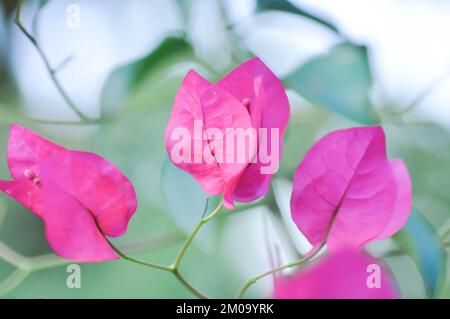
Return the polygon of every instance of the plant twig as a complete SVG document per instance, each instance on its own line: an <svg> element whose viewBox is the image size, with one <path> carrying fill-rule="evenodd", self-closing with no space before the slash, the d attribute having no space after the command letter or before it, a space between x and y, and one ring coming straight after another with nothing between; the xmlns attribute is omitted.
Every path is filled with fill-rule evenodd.
<svg viewBox="0 0 450 319"><path fill-rule="evenodd" d="M207 223L220 213L220 212L223 207L222 201L213 212L209 215L205 217L201 218L194 230L189 237L188 237L176 256L172 267L176 269L178 269L180 265L182 259L193 240L196 235L203 225Z"/></svg>
<svg viewBox="0 0 450 319"><path fill-rule="evenodd" d="M30 270L25 269L21 268L16 268L11 275L9 275L6 279L1 282L0 283L0 296L3 296L12 291L26 279L30 273Z"/></svg>
<svg viewBox="0 0 450 319"><path fill-rule="evenodd" d="M176 231L171 233L166 234L156 237L148 239L125 244L117 245L118 249L126 252L126 254L137 252L151 251L162 248L167 247L176 243L180 241L184 237L180 231ZM54 254L47 254L39 256L27 258L31 266L33 271L36 271L64 265L71 263L71 261L66 259L61 258Z"/></svg>
<svg viewBox="0 0 450 319"><path fill-rule="evenodd" d="M330 220L325 234L323 239L321 243L318 247L314 248L315 250L311 253L305 257L297 261L292 262L272 269L252 278L247 281L237 294L235 298L239 299L243 296L247 289L261 279L272 274L276 274L276 273L281 271L287 269L302 265L309 261L317 255L322 249L325 246L335 220L340 209L341 204L340 202L334 210Z"/></svg>
<svg viewBox="0 0 450 319"><path fill-rule="evenodd" d="M253 277L245 283L245 284L239 291L235 298L238 299L242 298L242 297L248 288L254 284L259 280L267 276L274 274L283 270L291 268L302 265L309 261L313 258L321 251L324 246L326 241L324 241L313 253L306 257L294 262L286 264L282 266L277 267L263 273L257 276Z"/></svg>
<svg viewBox="0 0 450 319"><path fill-rule="evenodd" d="M201 299L207 299L207 297L196 289L181 275L179 270L182 259L193 240L203 225L211 221L214 217L218 215L223 207L223 205L221 202L214 211L207 216L204 216L208 206L208 200L207 200L204 211L197 225L192 233L187 238L181 247L175 258L173 263L169 266L148 262L129 256L122 252L119 248L114 246L105 236L105 238L110 244L114 251L122 258L128 261L147 267L165 271L172 273L179 282L184 286L192 293L196 296Z"/></svg>
<svg viewBox="0 0 450 319"><path fill-rule="evenodd" d="M4 243L0 241L0 258L12 265L16 267L16 270L7 278L0 282L0 296L8 293L18 286L30 273L41 270L64 265L71 263L73 261L61 258L54 254L49 254L33 257L26 257L16 252ZM183 237L181 233L177 231L154 238L121 245L118 246L128 252L126 253L133 252L148 251L168 246L177 242Z"/></svg>
<svg viewBox="0 0 450 319"><path fill-rule="evenodd" d="M15 19L15 23L21 31L27 38L35 48L42 60L53 83L57 89L60 94L75 114L79 117L82 122L89 123L97 121L96 120L87 116L83 113L80 110L69 96L63 87L58 80L56 76L57 69L53 69L43 49L35 37L35 36L30 33L21 22L21 11L24 0L19 0L18 2L16 14Z"/></svg>
<svg viewBox="0 0 450 319"><path fill-rule="evenodd" d="M449 77L450 73L450 66L433 81L416 95L410 103L398 110L394 110L390 111L388 110L384 113L389 116L399 116L404 117L405 115L413 110L433 92L443 81Z"/></svg>
<svg viewBox="0 0 450 319"><path fill-rule="evenodd" d="M0 258L2 259L11 265L15 266L19 268L30 268L30 264L28 258L16 252L0 240Z"/></svg>

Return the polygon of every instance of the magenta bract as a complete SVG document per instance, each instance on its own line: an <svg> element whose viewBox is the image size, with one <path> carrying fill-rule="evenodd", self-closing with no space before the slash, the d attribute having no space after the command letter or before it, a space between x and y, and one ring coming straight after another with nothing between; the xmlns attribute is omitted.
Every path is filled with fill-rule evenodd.
<svg viewBox="0 0 450 319"><path fill-rule="evenodd" d="M49 141L29 130L18 125L12 125L8 145L8 166L14 181L0 181L0 190L25 206L44 220L48 242L57 254L65 258L81 262L95 262L119 258L103 235L116 237L125 233L130 220L137 208L137 203L134 188L128 179L113 165L104 159L91 153L68 150Z"/></svg>
<svg viewBox="0 0 450 319"><path fill-rule="evenodd" d="M308 152L295 173L291 201L291 212L294 221L313 246L317 247L324 241L328 229L327 247L331 250L343 247L359 248L368 242L389 237L399 230L405 223L411 211L411 182L407 169L401 160L388 161L386 153L385 136L381 127L359 127L332 132L319 140Z"/></svg>
<svg viewBox="0 0 450 319"><path fill-rule="evenodd" d="M278 278L275 287L274 298L281 299L391 299L399 297L395 284L382 264L364 252L344 250L338 252L332 253L320 258L291 277L284 277Z"/></svg>
<svg viewBox="0 0 450 319"><path fill-rule="evenodd" d="M188 73L182 83L176 97L166 131L165 140L167 151L172 162L179 168L191 174L206 192L212 195L224 194L223 204L230 209L234 209L234 201L245 202L256 200L267 193L272 174L277 170L282 150L282 140L290 112L288 100L281 81L257 57L241 65L216 84L211 84L194 71ZM234 132L256 132L256 143L237 144ZM265 169L267 151L274 155L270 164L276 169L270 171ZM236 142L236 146L227 148L229 141ZM244 159L239 161L240 156ZM235 160L226 161L230 158Z"/></svg>

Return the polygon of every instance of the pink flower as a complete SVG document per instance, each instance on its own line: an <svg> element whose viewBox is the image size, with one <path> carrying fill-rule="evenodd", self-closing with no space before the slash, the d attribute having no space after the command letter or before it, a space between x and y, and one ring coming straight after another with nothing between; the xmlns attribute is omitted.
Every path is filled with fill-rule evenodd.
<svg viewBox="0 0 450 319"><path fill-rule="evenodd" d="M411 211L411 182L407 169L401 160L388 161L386 153L385 136L381 127L362 127L336 131L329 134L319 140L308 152L295 173L293 191L291 198L291 212L294 221L313 246L318 247L324 240L328 230L327 247L332 250L341 247L358 248L369 242L390 237L404 225Z"/></svg>
<svg viewBox="0 0 450 319"><path fill-rule="evenodd" d="M241 65L216 84L211 84L193 70L186 75L176 96L165 137L166 147L170 158L177 167L191 174L206 192L212 195L224 194L223 204L230 209L234 209L234 201L249 202L258 199L267 193L272 174L277 171L282 150L282 140L290 112L288 100L281 82L257 57Z"/></svg>
<svg viewBox="0 0 450 319"><path fill-rule="evenodd" d="M119 258L104 236L116 237L126 233L128 223L137 208L136 196L132 184L114 165L92 153L68 150L49 141L29 130L18 125L11 125L8 147L8 166L14 181L0 181L0 190L22 204L44 220L48 242L57 254L65 258L81 262L95 262Z"/></svg>
<svg viewBox="0 0 450 319"><path fill-rule="evenodd" d="M382 264L365 253L346 250L330 254L325 256L302 269L292 277L283 277L277 280L275 287L274 298L281 299L391 299L399 297L394 281L389 276Z"/></svg>

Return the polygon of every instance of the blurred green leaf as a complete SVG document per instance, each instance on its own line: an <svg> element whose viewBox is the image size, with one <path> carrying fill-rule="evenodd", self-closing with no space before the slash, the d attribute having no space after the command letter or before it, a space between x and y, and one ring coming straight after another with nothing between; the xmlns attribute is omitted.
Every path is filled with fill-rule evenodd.
<svg viewBox="0 0 450 319"><path fill-rule="evenodd" d="M3 8L4 13L5 17L9 17L12 15L16 8L17 4L17 0L4 0L0 2L0 4Z"/></svg>
<svg viewBox="0 0 450 319"><path fill-rule="evenodd" d="M51 1L49 0L40 0L39 3L40 8L44 7L46 5Z"/></svg>
<svg viewBox="0 0 450 319"><path fill-rule="evenodd" d="M168 210L173 217L177 225L187 234L191 233L201 217L204 210L207 198L209 198L208 211L212 211L217 206L220 199L217 197L210 197L191 176L187 173L173 165L169 160L166 160L162 171L161 184L161 192L164 197Z"/></svg>
<svg viewBox="0 0 450 319"><path fill-rule="evenodd" d="M284 0L257 0L257 11L272 10L284 11L287 12L297 14L312 20L320 24L337 33L339 33L338 29L333 24L314 15L302 9L296 5L294 6L290 1Z"/></svg>
<svg viewBox="0 0 450 319"><path fill-rule="evenodd" d="M294 89L311 102L325 108L356 121L366 124L374 124L380 122L375 112L369 99L369 93L372 83L372 78L371 71L369 66L366 48L346 43L337 46L328 54L314 58L286 77L285 82L288 87Z"/></svg>
<svg viewBox="0 0 450 319"><path fill-rule="evenodd" d="M127 98L137 92L143 86L151 82L156 85L161 79L168 75L169 70L173 70L176 65L182 62L196 60L191 46L184 37L179 37L171 36L163 40L157 48L141 59L133 63L121 66L115 69L108 78L102 90L102 115L111 116L118 112L126 103Z"/></svg>
<svg viewBox="0 0 450 319"><path fill-rule="evenodd" d="M400 232L393 237L401 248L409 255L413 258L422 274L428 296L432 297L436 296L441 287L440 284L445 277L446 273L445 249L436 231L430 223L426 220L424 216L415 209L410 216L407 222Z"/></svg>

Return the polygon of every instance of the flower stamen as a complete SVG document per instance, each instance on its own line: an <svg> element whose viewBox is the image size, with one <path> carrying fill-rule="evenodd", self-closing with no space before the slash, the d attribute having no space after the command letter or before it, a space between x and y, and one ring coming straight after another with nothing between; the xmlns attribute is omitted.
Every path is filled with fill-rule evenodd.
<svg viewBox="0 0 450 319"><path fill-rule="evenodd" d="M34 184L39 187L41 186L41 182L39 178L32 170L28 169L27 168L24 172L24 176Z"/></svg>
<svg viewBox="0 0 450 319"><path fill-rule="evenodd" d="M250 99L246 98L244 98L241 103L242 103L247 110L248 112L250 109Z"/></svg>

